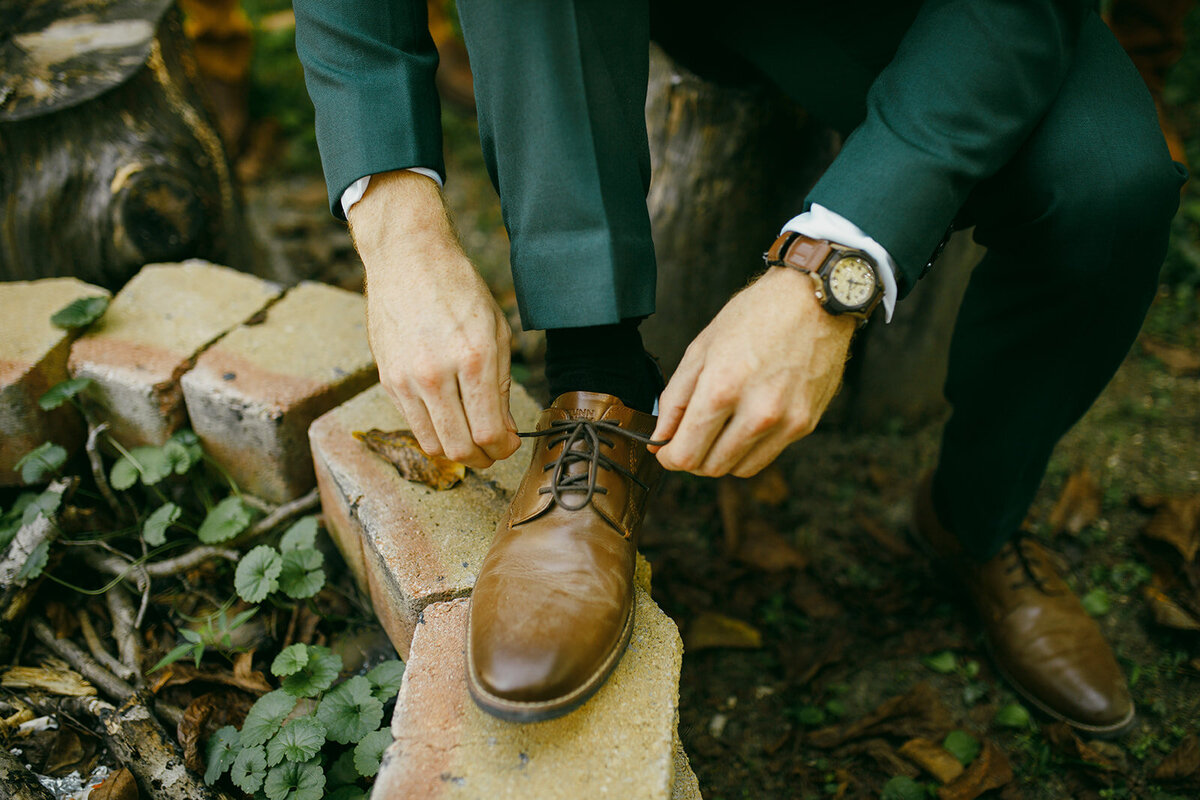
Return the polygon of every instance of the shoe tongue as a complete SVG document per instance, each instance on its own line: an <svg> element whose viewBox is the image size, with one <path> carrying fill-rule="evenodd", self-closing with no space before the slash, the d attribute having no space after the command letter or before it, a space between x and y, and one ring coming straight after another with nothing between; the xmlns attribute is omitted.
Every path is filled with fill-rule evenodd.
<svg viewBox="0 0 1200 800"><path fill-rule="evenodd" d="M551 407L565 412L569 418L581 418L595 420L601 419L610 408L624 406L620 399L613 395L595 392L580 391L565 393L559 396L553 403Z"/></svg>

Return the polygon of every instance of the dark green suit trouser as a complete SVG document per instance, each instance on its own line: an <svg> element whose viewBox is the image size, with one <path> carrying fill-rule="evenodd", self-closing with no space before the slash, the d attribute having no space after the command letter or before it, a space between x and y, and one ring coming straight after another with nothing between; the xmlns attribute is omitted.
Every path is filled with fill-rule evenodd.
<svg viewBox="0 0 1200 800"><path fill-rule="evenodd" d="M1148 93L1127 57L1086 2L967 0L720 3L667 0L458 0L460 16L474 71L482 144L510 235L514 278L525 324L534 328L598 325L654 312L654 257L645 197L651 175L644 112L651 33L690 66L707 62L756 72L848 136L841 153L807 198L849 218L887 248L898 263L901 295L910 290L949 224L971 225L988 254L974 272L954 332L946 394L953 407L935 477L935 501L943 520L979 558L993 554L1021 524L1056 442L1095 400L1129 349L1152 298L1184 172L1168 156ZM341 41L371 42L370 15L297 0L298 38L318 116L318 132L333 201L355 177L385 168L442 165L427 126L383 155L338 128L338 108L356 109L367 92L346 91L350 61L323 68L336 15L354 13L361 28ZM429 73L428 44L404 28L400 49ZM420 81L384 96L419 108ZM364 115L357 126L380 127L387 142L391 129ZM384 15L391 30L406 20L394 10Z"/></svg>

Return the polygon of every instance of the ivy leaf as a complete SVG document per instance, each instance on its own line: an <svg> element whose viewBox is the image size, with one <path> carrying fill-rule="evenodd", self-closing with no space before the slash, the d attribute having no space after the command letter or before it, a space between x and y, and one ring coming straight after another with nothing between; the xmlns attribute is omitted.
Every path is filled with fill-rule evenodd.
<svg viewBox="0 0 1200 800"><path fill-rule="evenodd" d="M308 663L309 656L307 646L298 642L285 648L276 656L271 666L271 673L278 677L283 677L296 673Z"/></svg>
<svg viewBox="0 0 1200 800"><path fill-rule="evenodd" d="M249 526L253 512L239 497L231 495L220 502L208 513L198 532L198 539L208 545L226 541L236 536Z"/></svg>
<svg viewBox="0 0 1200 800"><path fill-rule="evenodd" d="M262 790L269 800L322 800L325 783L325 777L319 765L312 763L285 762L269 770Z"/></svg>
<svg viewBox="0 0 1200 800"><path fill-rule="evenodd" d="M1030 714L1024 706L1018 703L1010 703L997 711L993 719L994 724L1002 727L1020 729L1029 727L1031 722Z"/></svg>
<svg viewBox="0 0 1200 800"><path fill-rule="evenodd" d="M275 690L260 697L251 708L244 721L241 733L241 743L245 746L263 745L277 733L283 722L296 706L296 698L281 690Z"/></svg>
<svg viewBox="0 0 1200 800"><path fill-rule="evenodd" d="M285 553L291 550L314 549L318 530L316 515L311 515L302 518L289 527L280 540L279 549Z"/></svg>
<svg viewBox="0 0 1200 800"><path fill-rule="evenodd" d="M57 409L65 402L90 386L94 382L89 378L74 378L63 381L52 387L38 399L38 404L41 409L47 411Z"/></svg>
<svg viewBox="0 0 1200 800"><path fill-rule="evenodd" d="M365 736L354 749L354 765L359 774L365 777L373 777L378 772L384 752L393 740L390 728L382 728Z"/></svg>
<svg viewBox="0 0 1200 800"><path fill-rule="evenodd" d="M880 796L881 800L927 800L928 795L923 787L911 778L902 775L893 777L884 785Z"/></svg>
<svg viewBox="0 0 1200 800"><path fill-rule="evenodd" d="M241 558L235 571L235 588L239 596L248 603L259 603L278 587L277 579L282 568L282 560L278 552L270 545L258 545Z"/></svg>
<svg viewBox="0 0 1200 800"><path fill-rule="evenodd" d="M288 550L282 554L282 570L279 576L279 586L291 599L302 599L311 597L318 593L325 582L325 573L321 568L324 558L318 550L308 548Z"/></svg>
<svg viewBox="0 0 1200 800"><path fill-rule="evenodd" d="M266 755L262 746L245 747L239 752L232 765L230 775L233 782L237 787L250 794L256 793L262 785L267 773L267 766Z"/></svg>
<svg viewBox="0 0 1200 800"><path fill-rule="evenodd" d="M213 784L228 770L233 763L241 747L240 734L234 726L226 726L219 729L209 738L208 743L206 769L204 777L206 783Z"/></svg>
<svg viewBox="0 0 1200 800"><path fill-rule="evenodd" d="M62 447L51 442L45 442L24 455L12 468L20 472L23 482L33 484L44 482L58 472L67 460L67 451Z"/></svg>
<svg viewBox="0 0 1200 800"><path fill-rule="evenodd" d="M1103 588L1096 588L1086 593L1080 600L1083 607L1091 616L1102 616L1108 613L1111 609L1111 605L1108 593Z"/></svg>
<svg viewBox="0 0 1200 800"><path fill-rule="evenodd" d="M123 491L129 489L137 482L139 475L138 470L128 458L122 457L116 461L110 471L109 480L110 485L115 489L119 491Z"/></svg>
<svg viewBox="0 0 1200 800"><path fill-rule="evenodd" d="M319 722L307 717L301 717L287 724L267 745L267 763L272 767L284 760L295 762L305 762L314 757L325 743L325 730Z"/></svg>
<svg viewBox="0 0 1200 800"><path fill-rule="evenodd" d="M282 690L299 697L313 697L329 688L336 680L343 667L343 658L326 647L316 646L309 646L307 652L307 662L301 669L282 680Z"/></svg>
<svg viewBox="0 0 1200 800"><path fill-rule="evenodd" d="M366 677L372 686L373 694L383 704L395 698L400 689L405 669L405 664L398 660L388 660L375 667L367 673Z"/></svg>
<svg viewBox="0 0 1200 800"><path fill-rule="evenodd" d="M165 445L164 449L172 463L176 474L184 474L203 459L203 451L197 435L189 429L181 429L172 435Z"/></svg>
<svg viewBox="0 0 1200 800"><path fill-rule="evenodd" d="M153 486L172 474L175 466L164 447L142 446L133 448L115 463L110 473L110 483L117 491L131 488L139 477L144 486Z"/></svg>
<svg viewBox="0 0 1200 800"><path fill-rule="evenodd" d="M52 324L60 328L71 330L86 327L103 315L109 304L109 298L105 296L93 296L76 299L53 314L50 320Z"/></svg>
<svg viewBox="0 0 1200 800"><path fill-rule="evenodd" d="M50 543L49 539L43 538L34 548L17 574L15 580L20 581L26 581L40 576L48 562Z"/></svg>
<svg viewBox="0 0 1200 800"><path fill-rule="evenodd" d="M327 738L342 744L358 743L369 733L378 728L383 716L383 705L371 693L370 683L364 676L354 676L326 694L318 706L317 717L327 730Z"/></svg>
<svg viewBox="0 0 1200 800"><path fill-rule="evenodd" d="M964 767L969 765L979 754L981 747L980 743L975 737L961 730L954 730L947 735L942 743L942 747L954 756Z"/></svg>
<svg viewBox="0 0 1200 800"><path fill-rule="evenodd" d="M921 663L928 668L940 674L948 674L955 671L958 665L958 661L956 655L950 651L942 651L942 652L921 658Z"/></svg>
<svg viewBox="0 0 1200 800"><path fill-rule="evenodd" d="M180 518L181 508L173 502L167 502L150 514L144 522L142 535L146 543L153 547L161 546L166 540L166 529Z"/></svg>
<svg viewBox="0 0 1200 800"><path fill-rule="evenodd" d="M48 489L39 494L23 508L21 525L29 525L40 517L52 518L59 508L62 500L62 493Z"/></svg>
<svg viewBox="0 0 1200 800"><path fill-rule="evenodd" d="M350 748L342 752L340 756L336 759L327 771L327 777L330 785L337 786L356 783L360 777L354 764L354 749Z"/></svg>

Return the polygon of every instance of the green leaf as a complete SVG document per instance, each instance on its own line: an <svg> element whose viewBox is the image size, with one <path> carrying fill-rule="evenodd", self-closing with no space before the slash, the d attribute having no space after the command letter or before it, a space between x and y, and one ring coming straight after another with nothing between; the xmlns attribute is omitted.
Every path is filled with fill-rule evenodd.
<svg viewBox="0 0 1200 800"><path fill-rule="evenodd" d="M284 760L295 762L305 762L317 754L325 742L325 730L319 722L307 717L303 717L294 720L286 725L267 745L267 765L274 766Z"/></svg>
<svg viewBox="0 0 1200 800"><path fill-rule="evenodd" d="M364 777L373 777L378 772L384 752L393 740L391 730L385 727L375 731L364 737L354 749L354 764L357 771Z"/></svg>
<svg viewBox="0 0 1200 800"><path fill-rule="evenodd" d="M57 473L65 463L67 459L67 451L62 447L51 442L45 442L27 453L14 465L13 469L19 471L23 482L30 484L35 484L44 482Z"/></svg>
<svg viewBox="0 0 1200 800"><path fill-rule="evenodd" d="M266 755L262 746L245 747L239 752L232 765L230 772L231 779L237 787L248 793L255 793L262 785L267 773L267 766Z"/></svg>
<svg viewBox="0 0 1200 800"><path fill-rule="evenodd" d="M371 693L370 683L364 676L354 676L330 691L321 701L317 711L318 720L326 727L328 739L343 744L358 743L369 733L378 728L383 716L383 705Z"/></svg>
<svg viewBox="0 0 1200 800"><path fill-rule="evenodd" d="M197 435L189 429L181 429L171 436L164 448L173 465L176 474L184 474L203 459L203 452Z"/></svg>
<svg viewBox="0 0 1200 800"><path fill-rule="evenodd" d="M826 716L824 709L814 706L805 706L800 708L796 715L799 722L805 726L814 727L821 725L825 722Z"/></svg>
<svg viewBox="0 0 1200 800"><path fill-rule="evenodd" d="M355 784L360 777L354 765L354 749L350 748L342 752L329 768L327 774L329 784L333 786L341 786L347 784Z"/></svg>
<svg viewBox="0 0 1200 800"><path fill-rule="evenodd" d="M318 764L285 762L269 770L262 790L269 800L322 800L325 783L325 777Z"/></svg>
<svg viewBox="0 0 1200 800"><path fill-rule="evenodd" d="M336 680L343 667L343 658L326 647L316 646L309 646L307 652L307 661L303 667L282 681L282 690L299 697L314 697L329 688Z"/></svg>
<svg viewBox="0 0 1200 800"><path fill-rule="evenodd" d="M161 546L166 540L166 531L169 526L178 520L181 514L181 508L173 502L167 502L150 514L144 522L142 534L146 543L153 547Z"/></svg>
<svg viewBox="0 0 1200 800"><path fill-rule="evenodd" d="M294 549L283 552L282 569L279 576L279 586L285 594L294 599L302 599L311 597L317 594L325 583L325 574L322 568L323 556L319 551L312 549Z"/></svg>
<svg viewBox="0 0 1200 800"><path fill-rule="evenodd" d="M827 714L835 718L839 719L845 716L847 712L844 702L834 697L825 703L824 708Z"/></svg>
<svg viewBox="0 0 1200 800"><path fill-rule="evenodd" d="M953 755L964 767L969 765L979 754L981 747L980 743L975 737L961 730L950 731L942 742L942 747Z"/></svg>
<svg viewBox="0 0 1200 800"><path fill-rule="evenodd" d="M1092 616L1102 616L1108 614L1111 609L1111 602L1108 594L1103 588L1096 588L1086 593L1081 599L1081 603L1084 609Z"/></svg>
<svg viewBox="0 0 1200 800"><path fill-rule="evenodd" d="M34 548L16 576L16 581L27 581L40 576L48 562L50 539L42 539Z"/></svg>
<svg viewBox="0 0 1200 800"><path fill-rule="evenodd" d="M47 411L59 408L63 403L72 398L90 386L94 382L89 378L72 378L61 382L52 387L38 399L38 404L41 409Z"/></svg>
<svg viewBox="0 0 1200 800"><path fill-rule="evenodd" d="M137 468L127 457L121 457L114 464L110 471L109 482L112 488L118 491L123 491L129 489L137 482L139 475Z"/></svg>
<svg viewBox="0 0 1200 800"><path fill-rule="evenodd" d="M143 485L152 486L162 481L174 472L174 463L164 447L143 446L133 448L116 462L110 472L110 484L117 490L130 489L139 477Z"/></svg>
<svg viewBox="0 0 1200 800"><path fill-rule="evenodd" d="M943 652L921 658L921 663L928 668L940 674L948 674L953 672L957 669L958 663L956 655L950 651L941 651Z"/></svg>
<svg viewBox="0 0 1200 800"><path fill-rule="evenodd" d="M263 745L278 732L283 722L296 706L296 698L279 689L262 696L256 701L247 714L241 732L243 746Z"/></svg>
<svg viewBox="0 0 1200 800"><path fill-rule="evenodd" d="M233 726L226 726L217 730L208 740L206 768L204 778L206 783L211 784L215 783L232 765L240 749L241 745L239 732Z"/></svg>
<svg viewBox="0 0 1200 800"><path fill-rule="evenodd" d="M238 535L249 526L252 516L252 510L239 497L231 495L220 502L208 513L198 532L198 537L202 543L213 544L226 541Z"/></svg>
<svg viewBox="0 0 1200 800"><path fill-rule="evenodd" d="M350 785L344 785L325 795L325 800L367 800L367 794L356 786ZM352 751L347 751L347 753L352 753Z"/></svg>
<svg viewBox="0 0 1200 800"><path fill-rule="evenodd" d="M38 518L43 516L51 520L60 507L62 499L62 492L48 489L39 494L23 508L21 525L30 525Z"/></svg>
<svg viewBox="0 0 1200 800"><path fill-rule="evenodd" d="M152 673L182 658L198 646L202 655L205 646L190 643L178 645L174 648L148 671Z"/></svg>
<svg viewBox="0 0 1200 800"><path fill-rule="evenodd" d="M904 776L894 776L884 786L880 796L880 800L927 800L927 796L923 787L911 778Z"/></svg>
<svg viewBox="0 0 1200 800"><path fill-rule="evenodd" d="M316 515L311 515L302 518L289 527L280 540L279 547L284 554L290 550L314 549L318 530Z"/></svg>
<svg viewBox="0 0 1200 800"><path fill-rule="evenodd" d="M384 704L395 698L401 686L406 664L398 660L390 660L377 665L365 675L372 686L374 696Z"/></svg>
<svg viewBox="0 0 1200 800"><path fill-rule="evenodd" d="M85 327L91 324L105 313L110 302L108 296L93 296L76 299L53 314L50 320L52 324L60 328L71 330Z"/></svg>
<svg viewBox="0 0 1200 800"><path fill-rule="evenodd" d="M1001 727L1020 729L1029 727L1031 723L1031 718L1027 709L1019 703L1010 703L997 711L993 719L993 723Z"/></svg>
<svg viewBox="0 0 1200 800"><path fill-rule="evenodd" d="M13 506L6 512L0 515L0 552L4 551L24 523L23 519L25 510L39 498L39 493L26 491L17 496Z"/></svg>
<svg viewBox="0 0 1200 800"><path fill-rule="evenodd" d="M271 671L275 676L280 677L291 675L297 672L308 663L308 650L306 645L298 643L284 648L276 657L271 666Z"/></svg>
<svg viewBox="0 0 1200 800"><path fill-rule="evenodd" d="M239 596L248 603L259 603L278 587L277 579L282 568L282 559L277 551L269 545L258 545L241 558L235 571L235 588Z"/></svg>

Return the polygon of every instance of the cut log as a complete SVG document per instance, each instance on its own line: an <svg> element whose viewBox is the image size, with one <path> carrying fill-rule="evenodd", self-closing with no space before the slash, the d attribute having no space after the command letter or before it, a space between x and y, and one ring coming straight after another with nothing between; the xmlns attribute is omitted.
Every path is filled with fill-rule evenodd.
<svg viewBox="0 0 1200 800"><path fill-rule="evenodd" d="M28 4L25 14L0 13L0 72L0 213L6 221L0 232L0 279L8 282L69 274L115 290L145 263L197 257L246 268L251 260L241 210L224 150L195 84L195 65L183 36L180 14L168 1L78 0L63 4L41 0ZM65 49L61 36L73 37Z"/></svg>

